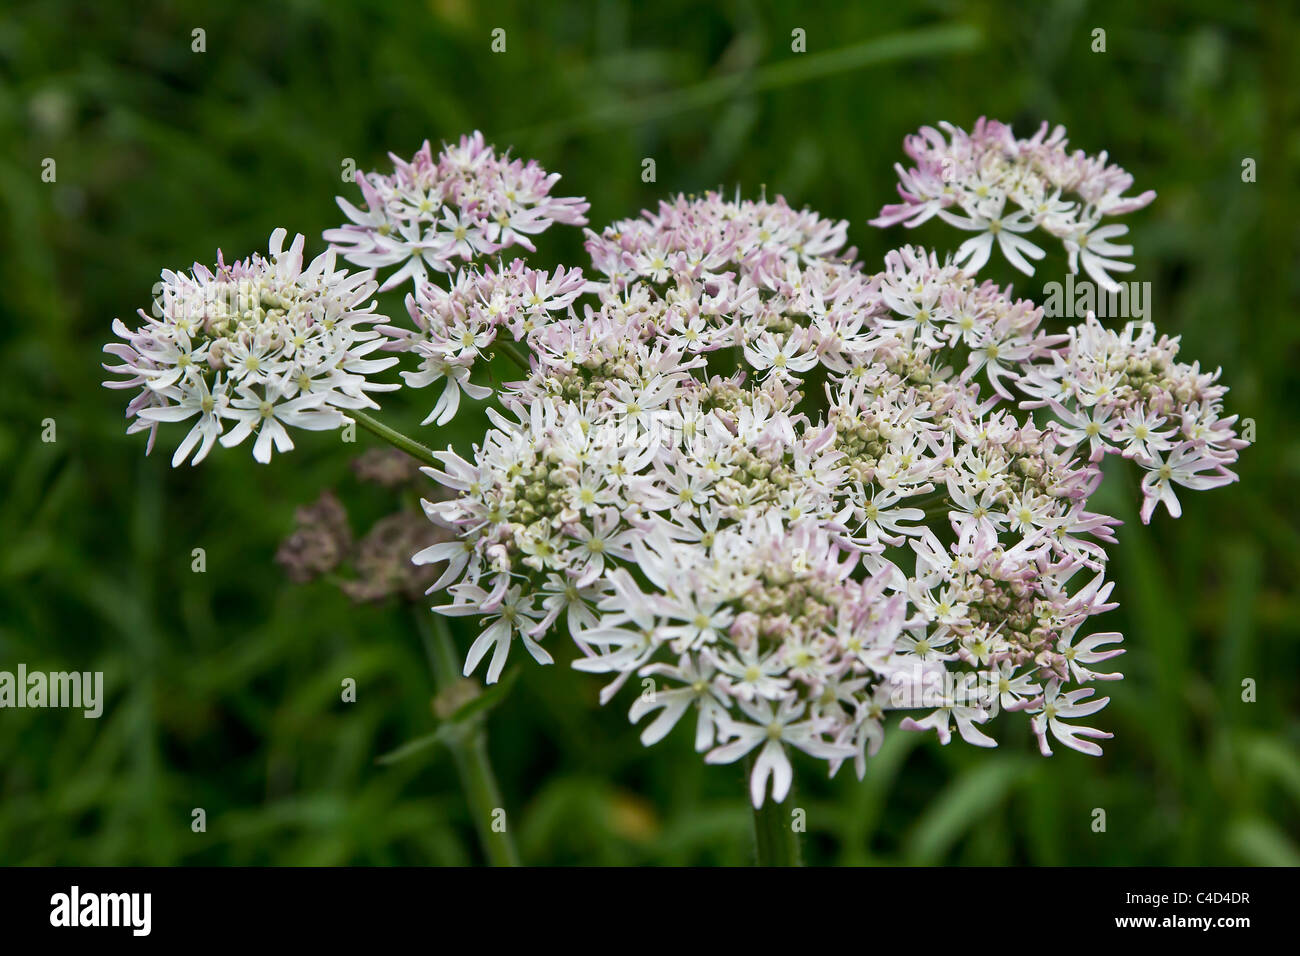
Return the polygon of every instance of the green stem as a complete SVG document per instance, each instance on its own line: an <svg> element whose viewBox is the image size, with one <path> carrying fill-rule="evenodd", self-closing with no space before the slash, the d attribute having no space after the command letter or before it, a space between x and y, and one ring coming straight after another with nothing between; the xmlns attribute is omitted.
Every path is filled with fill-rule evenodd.
<svg viewBox="0 0 1300 956"><path fill-rule="evenodd" d="M785 801L778 803L768 797L760 808L753 808L753 817L757 866L802 866L800 836L793 828L793 788ZM752 775L753 760L752 756L745 759L746 784Z"/></svg>
<svg viewBox="0 0 1300 956"><path fill-rule="evenodd" d="M519 866L520 860L509 829L494 830L493 823L503 803L488 752L486 733L482 717L471 719L461 732L446 742L453 757L466 801L473 819L482 849L489 863L494 866ZM416 607L415 615L438 690L442 692L452 687L461 679L455 647L445 618L422 607Z"/></svg>
<svg viewBox="0 0 1300 956"><path fill-rule="evenodd" d="M498 338L493 344L497 348L524 372L527 373L531 371L531 366L527 357L514 343Z"/></svg>
<svg viewBox="0 0 1300 956"><path fill-rule="evenodd" d="M509 829L494 830L494 811L502 806L502 800L489 758L485 733L479 728L452 749L468 804L475 815L475 824L483 850L490 865L500 867L516 867L520 865L520 859Z"/></svg>
<svg viewBox="0 0 1300 956"><path fill-rule="evenodd" d="M441 463L435 458L431 449L421 443L386 425L364 412L359 410L349 410L347 414L365 429L425 464L441 468Z"/></svg>

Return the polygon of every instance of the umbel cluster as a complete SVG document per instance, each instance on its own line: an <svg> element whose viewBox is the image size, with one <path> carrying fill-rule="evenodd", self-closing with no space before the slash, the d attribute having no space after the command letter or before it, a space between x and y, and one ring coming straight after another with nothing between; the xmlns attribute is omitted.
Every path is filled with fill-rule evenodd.
<svg viewBox="0 0 1300 956"><path fill-rule="evenodd" d="M116 321L111 386L131 390L128 430L155 438L160 422L185 425L173 465L249 441L259 463L293 448L292 429L336 429L377 409L376 396L401 386L437 389L422 440L437 447L439 426L487 401L484 431L474 447L430 452L402 436L441 488L424 506L443 536L411 560L442 569L429 591L435 612L480 621L464 667L495 682L514 649L549 664L548 642L572 639L577 669L605 676L603 702L625 687L645 745L660 741L683 717L694 721L696 749L712 764L752 757L751 798L783 800L791 783L790 747L863 773L889 722L990 748L989 723L1002 712L1022 716L1046 756L1056 743L1093 755L1109 734L1088 721L1107 704L1095 682L1115 680L1121 634L1095 630L1089 619L1114 607L1105 568L1118 520L1091 509L1104 455L1126 458L1141 474L1143 522L1161 505L1177 517L1180 493L1228 484L1241 446L1218 374L1179 360L1179 343L1145 322L1110 328L1090 313L1071 326L980 275L995 252L1025 274L1058 242L1070 269L1110 292L1133 266L1120 217L1148 205L1154 193L1131 194L1132 176L1100 156L1069 150L1063 129L1044 126L1026 140L999 122L980 120L970 133L943 123L906 139L910 167L898 166L900 202L884 207L875 226L944 221L964 235L951 255L904 245L872 271L846 245L847 224L774 199L675 196L637 217L585 232L589 263L546 269L527 264L536 236L552 226L585 227L587 202L552 195L559 176L494 150L477 134L357 177L359 204L339 199L347 223L324 234L327 250L306 264L303 239L276 230L266 255L163 274L163 294L135 328ZM376 312L375 291L407 287L402 322ZM498 354L519 363L517 378L501 385L485 367Z"/></svg>

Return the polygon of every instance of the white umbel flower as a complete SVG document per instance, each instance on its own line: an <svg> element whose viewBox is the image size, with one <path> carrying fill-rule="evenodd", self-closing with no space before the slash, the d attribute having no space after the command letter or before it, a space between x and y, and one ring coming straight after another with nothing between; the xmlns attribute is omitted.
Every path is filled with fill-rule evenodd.
<svg viewBox="0 0 1300 956"><path fill-rule="evenodd" d="M110 387L140 389L127 408L131 431L148 430L151 451L158 423L194 421L171 461L175 467L191 456L197 465L218 441L230 448L255 435L253 458L269 463L273 449L283 452L294 447L286 426L314 431L341 427L348 409L378 407L367 393L395 389L397 385L376 383L368 377L397 363L397 357L366 358L386 341L372 323L386 319L365 304L377 287L371 272L351 274L335 267L335 253L326 251L304 268L302 235L284 250L285 229L278 229L271 234L268 251L228 265L219 257L215 271L197 263L188 275L164 271L153 317L140 310L142 325L133 330L116 320L113 331L125 341L104 346L121 363L104 367L126 379L104 383Z"/></svg>

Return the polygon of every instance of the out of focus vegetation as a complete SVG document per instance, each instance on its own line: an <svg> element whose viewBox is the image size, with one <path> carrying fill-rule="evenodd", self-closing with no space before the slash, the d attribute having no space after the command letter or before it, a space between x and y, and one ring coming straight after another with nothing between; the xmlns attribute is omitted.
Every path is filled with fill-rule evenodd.
<svg viewBox="0 0 1300 956"><path fill-rule="evenodd" d="M812 862L851 863L1300 864L1300 533L1295 502L1300 471L1297 187L1300 183L1300 28L1288 6L1212 0L862 3L425 2L99 3L43 0L5 4L0 30L0 668L103 670L108 703L98 722L68 711L0 710L0 862L38 864L356 864L477 862L480 856L449 758L436 748L385 766L374 758L430 731L432 682L409 610L353 606L328 584L292 586L272 558L298 507L332 486L371 520L386 509L350 479L348 445L303 432L295 452L261 468L244 447L178 471L167 466L176 431L146 460L140 436L123 437L123 393L102 390L99 363L111 320L146 305L160 269L258 250L279 224L312 236L339 222L340 166L350 156L365 168L473 128L564 175L563 192L587 195L594 225L633 214L672 190L765 189L851 222L850 237L869 264L905 240L956 246L947 229L876 231L865 224L892 195L902 135L926 123L1000 117L1026 133L1044 119L1067 124L1074 145L1109 152L1159 198L1131 222L1139 279L1154 283L1154 321L1231 384L1230 408L1258 424L1233 488L1186 496L1183 519L1136 523L1136 475L1115 473L1102 505L1126 521L1110 568L1122 606L1105 623L1127 634L1126 681L1109 687L1107 756L1040 758L1017 722L998 722L1003 748L990 753L895 732L861 784L847 771L829 782L811 761L797 763ZM489 720L491 753L525 862L738 863L747 860L749 822L738 768L705 768L683 726L661 746L644 751L626 719L626 699L600 709L597 680L561 666L536 668L522 672ZM543 237L540 261L583 261L577 232ZM415 428L432 394L409 393L387 402L393 420ZM467 447L480 425L468 414L429 443ZM998 273L1034 295L1065 266L1049 258L1034 280ZM356 704L339 701L343 677L359 682ZM641 182L644 157L656 158L658 183ZM506 30L507 52L490 53L492 29ZM806 30L807 53L791 53L792 29ZM207 810L207 833L190 830L195 807ZM57 182L41 182L44 158L57 160ZM45 418L57 421L57 442L39 440ZM206 573L190 570L195 547L206 549ZM1092 53L1094 28L1106 29L1106 53ZM1241 181L1245 158L1256 160L1257 182ZM1093 832L1094 808L1106 810L1106 832Z"/></svg>

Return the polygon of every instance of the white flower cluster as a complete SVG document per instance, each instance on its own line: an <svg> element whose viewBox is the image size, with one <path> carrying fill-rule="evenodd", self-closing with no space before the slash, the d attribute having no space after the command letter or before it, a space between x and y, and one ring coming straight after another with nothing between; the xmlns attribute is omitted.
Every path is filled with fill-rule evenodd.
<svg viewBox="0 0 1300 956"><path fill-rule="evenodd" d="M1202 488L1234 480L1228 468L1241 444L1219 411L1223 390L1211 376L1175 361L1176 342L1131 327L1118 335L1090 320L1059 335L1042 329L1043 309L919 248L898 249L873 276L844 249L846 225L773 201L732 201L712 194L662 203L658 211L587 235L595 282L569 284L559 308L509 314L532 362L528 377L507 387L483 442L467 460L448 448L430 474L454 493L425 510L457 538L417 554L417 563L448 562L432 592L447 588L453 600L436 611L483 620L465 667L496 681L516 640L540 663L553 659L542 644L561 620L578 649L575 668L611 676L602 701L636 677L632 720L650 718L641 739L654 744L687 714L695 715L695 746L713 763L753 756L752 797L784 799L791 779L787 746L863 772L890 712L903 711L901 727L993 746L982 726L1001 711L1023 712L1045 755L1051 739L1090 755L1108 733L1074 722L1103 708L1091 684L1122 675L1094 668L1121 653L1119 633L1087 633L1087 619L1113 607L1104 569L1116 519L1089 510L1089 498L1100 482L1099 451L1121 452L1150 468L1144 520L1159 499L1176 506L1169 483ZM494 275L437 291L438 339L476 349L484 328L502 324L492 310ZM1114 212L1128 180L1073 158L1071 169L1100 169L1110 186L1087 185L1091 208ZM1064 183L1064 161L1044 168ZM1040 423L1016 409L1047 409Z"/></svg>
<svg viewBox="0 0 1300 956"><path fill-rule="evenodd" d="M1133 197L1123 195L1132 186L1132 175L1108 162L1105 151L1094 158L1081 151L1068 152L1065 128L1044 123L1031 139L1017 139L1008 125L980 118L970 134L945 122L939 131L927 126L905 140L905 150L917 166L906 170L897 164L902 203L886 206L871 224L916 226L935 216L958 228L979 233L959 246L953 260L975 273L987 262L995 242L1009 263L1030 276L1035 269L1029 261L1044 258L1044 250L1024 236L1037 228L1062 241L1073 273L1081 267L1101 287L1110 292L1118 287L1110 273L1132 271L1132 247L1114 242L1129 231L1124 224L1101 225L1103 218L1142 209L1156 197L1152 190Z"/></svg>
<svg viewBox="0 0 1300 956"><path fill-rule="evenodd" d="M361 210L340 196L336 201L351 222L323 234L349 261L368 268L398 266L381 287L386 291L411 278L417 288L427 278L429 269L442 273L454 271L456 261L469 261L516 245L535 252L530 238L557 223L583 226L588 205L582 199L553 197L549 193L560 176L547 173L534 162L525 163L498 155L477 131L434 156L428 140L409 162L390 154L395 166L392 176L371 172L357 175L355 181L362 191L365 207Z"/></svg>
<svg viewBox="0 0 1300 956"><path fill-rule="evenodd" d="M390 347L414 354L420 361L418 370L401 372L406 385L419 389L443 381L443 392L423 423L447 424L457 413L462 392L473 399L485 399L493 390L469 381L471 371L496 341L502 329L520 342L535 328L550 321L549 313L565 310L587 286L580 270L559 269L552 275L529 268L518 258L505 267L460 271L446 288L422 281L414 294L407 297L407 307L416 330L384 325L379 330L391 338Z"/></svg>
<svg viewBox="0 0 1300 956"><path fill-rule="evenodd" d="M378 407L367 393L397 388L371 381L368 377L398 362L396 357L366 358L386 341L370 324L385 318L363 304L377 289L371 272L352 274L335 268L335 253L325 252L303 269L303 236L297 236L289 250L281 249L287 232L279 228L271 235L268 258L258 255L228 265L219 259L215 271L196 263L188 276L164 270L153 317L140 310L142 325L134 329L115 319L114 332L125 341L104 346L121 363L104 368L126 378L103 383L108 387L141 389L127 407L128 432L149 431L148 450L152 450L158 423L196 420L172 458L175 467L192 455L194 465L203 460L217 441L231 448L255 433L253 455L258 462L270 462L273 449L283 452L294 448L286 426L314 430L339 428L345 419L340 410Z"/></svg>
<svg viewBox="0 0 1300 956"><path fill-rule="evenodd" d="M484 439L464 458L448 447L426 471L450 492L424 508L453 537L415 554L416 564L447 564L431 591L450 596L438 611L482 621L464 669L497 681L517 640L537 662L552 662L544 640L561 626L575 643L575 668L609 676L602 702L631 682L638 694L629 713L650 745L693 714L696 747L710 763L751 757L754 804L789 793L791 747L863 773L893 711L901 727L993 747L984 726L1001 711L1023 713L1046 755L1052 740L1091 755L1108 733L1078 722L1106 706L1092 685L1122 676L1098 667L1122 652L1119 633L1093 632L1088 619L1113 607L1104 571L1117 520L1090 508L1107 452L1144 467L1142 520L1162 502L1177 516L1175 489L1227 484L1242 441L1223 410L1218 374L1176 361L1178 344L1147 325L1107 330L1092 315L1072 328L1045 329L1042 308L976 276L995 240L1017 268L1044 254L1022 237L1035 226L1061 238L1077 264L1104 286L1123 263L1101 218L1145 206L1153 194L1124 197L1132 178L1100 157L1066 153L1063 129L1018 141L1003 124L981 121L972 135L946 125L907 140L919 168L901 173L904 204L886 209L878 224L939 218L982 233L946 259L910 245L890 253L874 275L846 248L847 224L775 201L680 196L641 216L586 235L592 269L533 270L522 261L481 261L557 222L582 223L583 201L548 197L555 175L501 158L476 135L434 157L428 146L391 176L362 176L365 211L343 204L354 224L326 234L354 263L395 268L385 285L414 280L407 304L414 328L400 328L357 306L375 289L370 277L334 272L332 253L301 270L301 240L281 254L282 231L272 237L271 256L166 279L160 317L108 347L139 394L129 408L134 430L199 415L175 459L202 458L230 420L223 445L257 432L257 459L290 445L282 424L330 428L344 409L371 406L369 375L396 361L364 358L378 347L414 354L420 365L401 374L412 388L444 383L427 423L447 424L463 405L497 390L472 378L488 354L506 351L528 372L499 390Z"/></svg>
<svg viewBox="0 0 1300 956"><path fill-rule="evenodd" d="M1120 333L1103 327L1091 313L1085 321L1069 330L1069 347L1053 352L1050 364L1040 364L1028 369L1019 386L1030 397L1021 407L1049 407L1057 419L1052 425L1067 441L1087 446L1093 461L1108 453L1136 460L1144 470L1141 519L1146 524L1161 502L1175 518L1182 513L1173 485L1200 491L1234 482L1236 476L1228 470L1247 443L1233 429L1238 416L1222 417L1222 400L1228 389L1216 383L1221 372L1202 372L1198 364L1177 363L1178 339L1162 336L1157 340L1154 325L1129 323Z"/></svg>

